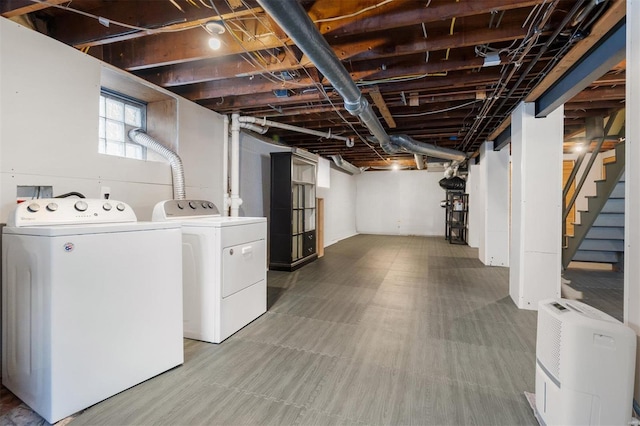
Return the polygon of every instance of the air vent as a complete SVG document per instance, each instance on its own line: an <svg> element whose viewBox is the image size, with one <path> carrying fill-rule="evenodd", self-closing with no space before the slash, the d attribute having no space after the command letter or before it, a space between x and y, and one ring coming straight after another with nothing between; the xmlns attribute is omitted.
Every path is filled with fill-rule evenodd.
<svg viewBox="0 0 640 426"><path fill-rule="evenodd" d="M546 310L540 310L538 321L538 359L542 364L559 382L561 381L560 372L561 335L562 333L562 323Z"/></svg>

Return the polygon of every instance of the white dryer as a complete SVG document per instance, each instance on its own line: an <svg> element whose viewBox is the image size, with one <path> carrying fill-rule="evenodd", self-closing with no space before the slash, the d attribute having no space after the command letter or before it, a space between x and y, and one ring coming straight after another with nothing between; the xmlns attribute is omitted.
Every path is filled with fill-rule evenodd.
<svg viewBox="0 0 640 426"><path fill-rule="evenodd" d="M203 200L169 200L156 204L153 213L153 221L168 221L181 224L183 237L183 287L184 337L214 343L220 343L265 312L267 304L266 267L266 243L267 227L266 218L242 217L221 217L214 203Z"/></svg>
<svg viewBox="0 0 640 426"><path fill-rule="evenodd" d="M135 214L128 204L111 200L79 199L38 199L18 205L3 229L2 248L2 383L50 424L183 363L181 264L181 234L178 224L137 222Z"/></svg>

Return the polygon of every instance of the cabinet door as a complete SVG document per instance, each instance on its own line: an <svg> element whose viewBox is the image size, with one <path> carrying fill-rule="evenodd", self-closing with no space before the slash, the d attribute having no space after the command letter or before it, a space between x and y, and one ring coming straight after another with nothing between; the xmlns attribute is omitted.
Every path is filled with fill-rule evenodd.
<svg viewBox="0 0 640 426"><path fill-rule="evenodd" d="M304 233L304 239L303 248L304 252L303 254L305 257L314 254L316 251L316 236L315 231L312 231Z"/></svg>

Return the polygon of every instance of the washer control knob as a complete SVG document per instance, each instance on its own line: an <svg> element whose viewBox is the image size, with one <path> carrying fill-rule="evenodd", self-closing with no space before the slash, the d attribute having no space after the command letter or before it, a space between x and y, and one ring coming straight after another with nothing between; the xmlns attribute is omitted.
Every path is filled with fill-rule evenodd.
<svg viewBox="0 0 640 426"><path fill-rule="evenodd" d="M112 209L112 205L109 203L104 203L103 205L103 209L106 211L110 211Z"/></svg>
<svg viewBox="0 0 640 426"><path fill-rule="evenodd" d="M208 203L208 207L212 209L214 208L214 204L210 202Z"/></svg>
<svg viewBox="0 0 640 426"><path fill-rule="evenodd" d="M77 201L74 206L76 210L83 212L87 210L88 206L88 204L84 201Z"/></svg>
<svg viewBox="0 0 640 426"><path fill-rule="evenodd" d="M126 207L125 206L123 203L119 203L116 205L116 209L119 211L124 211Z"/></svg>
<svg viewBox="0 0 640 426"><path fill-rule="evenodd" d="M202 207L206 209L207 207L208 209L208 204L206 202L202 202Z"/></svg>
<svg viewBox="0 0 640 426"><path fill-rule="evenodd" d="M40 209L40 205L36 203L32 203L28 205L27 210L30 212L34 213L39 211Z"/></svg>
<svg viewBox="0 0 640 426"><path fill-rule="evenodd" d="M49 203L46 207L47 210L53 212L57 210L58 208L58 204L53 202L51 203Z"/></svg>
<svg viewBox="0 0 640 426"><path fill-rule="evenodd" d="M178 201L177 206L180 209L184 209L184 207L185 207L183 203L179 202Z"/></svg>
<svg viewBox="0 0 640 426"><path fill-rule="evenodd" d="M197 204L195 202L191 201L190 200L189 205L192 209L196 209L197 208Z"/></svg>

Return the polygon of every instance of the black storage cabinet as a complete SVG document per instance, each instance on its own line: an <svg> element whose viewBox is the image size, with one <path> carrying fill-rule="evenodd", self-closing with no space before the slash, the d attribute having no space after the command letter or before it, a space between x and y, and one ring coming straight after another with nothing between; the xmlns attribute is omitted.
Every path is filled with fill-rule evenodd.
<svg viewBox="0 0 640 426"><path fill-rule="evenodd" d="M271 195L270 218L270 259L269 266L271 270L279 270L292 271L316 259L316 200L315 196L317 163L310 158L304 157L291 152L271 153Z"/></svg>

